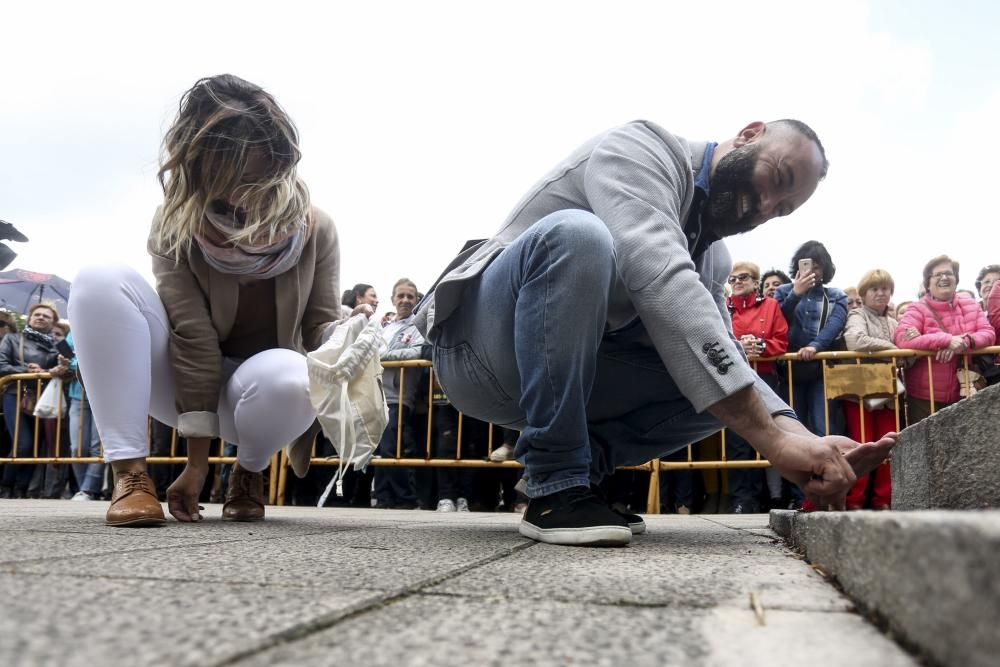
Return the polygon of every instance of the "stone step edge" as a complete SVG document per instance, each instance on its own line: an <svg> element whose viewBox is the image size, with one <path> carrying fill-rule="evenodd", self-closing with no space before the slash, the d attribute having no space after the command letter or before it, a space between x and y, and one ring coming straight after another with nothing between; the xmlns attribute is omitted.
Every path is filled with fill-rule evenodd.
<svg viewBox="0 0 1000 667"><path fill-rule="evenodd" d="M833 578L859 608L886 625L891 636L932 664L946 666L993 667L1000 652L1000 510L972 511L870 512L805 513L785 510L770 511L769 526L820 571Z"/></svg>

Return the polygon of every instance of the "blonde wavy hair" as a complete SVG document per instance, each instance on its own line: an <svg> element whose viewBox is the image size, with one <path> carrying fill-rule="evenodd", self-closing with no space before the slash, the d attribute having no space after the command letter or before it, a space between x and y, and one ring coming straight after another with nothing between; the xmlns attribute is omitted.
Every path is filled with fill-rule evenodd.
<svg viewBox="0 0 1000 667"><path fill-rule="evenodd" d="M236 210L244 226L229 239L232 243L267 244L286 233L291 225L304 223L310 205L308 189L297 173L297 165L301 158L296 127L273 97L260 87L231 74L224 74L198 80L182 97L177 117L163 140L158 177L164 192L164 202L161 213L154 222L152 238L158 252L179 258L188 251L210 208L217 206ZM261 172L248 181L244 175L248 170Z"/></svg>

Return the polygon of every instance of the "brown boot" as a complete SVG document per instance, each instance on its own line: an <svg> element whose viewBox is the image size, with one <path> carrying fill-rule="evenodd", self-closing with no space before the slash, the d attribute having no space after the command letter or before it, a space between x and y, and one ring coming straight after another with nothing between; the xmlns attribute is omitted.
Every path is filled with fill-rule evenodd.
<svg viewBox="0 0 1000 667"><path fill-rule="evenodd" d="M261 472L254 473L246 471L236 462L231 471L222 512L223 519L233 521L258 521L264 518L263 476Z"/></svg>
<svg viewBox="0 0 1000 667"><path fill-rule="evenodd" d="M110 506L106 515L106 524L112 526L128 526L132 527L165 525L166 521L162 508L157 498L154 484L146 472L128 472L121 475L115 485Z"/></svg>

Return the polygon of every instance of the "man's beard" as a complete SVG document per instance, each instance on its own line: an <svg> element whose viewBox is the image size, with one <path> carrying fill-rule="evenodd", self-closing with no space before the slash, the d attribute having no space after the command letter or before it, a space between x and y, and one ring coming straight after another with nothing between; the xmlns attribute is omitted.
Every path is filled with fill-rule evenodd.
<svg viewBox="0 0 1000 667"><path fill-rule="evenodd" d="M760 145L755 143L735 148L720 159L710 183L710 193L704 211L704 217L709 228L720 237L725 237L744 233L754 228L753 221L759 213L760 199L752 183L752 179L758 156ZM750 199L750 207L742 216L738 215L740 195L745 193Z"/></svg>

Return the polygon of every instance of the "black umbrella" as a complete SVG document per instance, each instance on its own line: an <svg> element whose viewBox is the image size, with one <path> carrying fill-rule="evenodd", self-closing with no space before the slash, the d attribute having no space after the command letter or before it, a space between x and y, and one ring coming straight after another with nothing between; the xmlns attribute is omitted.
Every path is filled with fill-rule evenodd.
<svg viewBox="0 0 1000 667"><path fill-rule="evenodd" d="M53 304L61 316L65 316L70 290L70 282L55 275L17 269L0 273L0 307L25 314L32 304L43 302Z"/></svg>
<svg viewBox="0 0 1000 667"><path fill-rule="evenodd" d="M10 240L18 242L27 242L29 239L9 222L0 220L0 240ZM12 263L17 254L4 243L0 243L0 270L4 269Z"/></svg>

